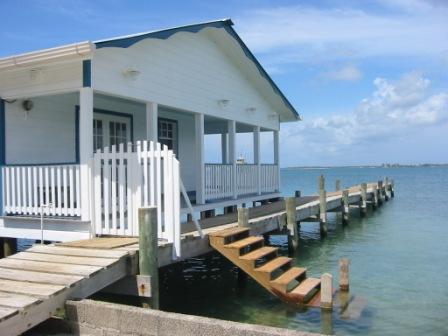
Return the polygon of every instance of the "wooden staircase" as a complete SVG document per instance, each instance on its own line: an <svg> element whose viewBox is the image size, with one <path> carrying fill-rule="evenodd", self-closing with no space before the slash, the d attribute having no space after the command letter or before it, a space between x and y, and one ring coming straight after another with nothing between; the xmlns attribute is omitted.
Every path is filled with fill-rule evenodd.
<svg viewBox="0 0 448 336"><path fill-rule="evenodd" d="M269 291L284 301L291 303L307 304L312 300L320 298L320 279L306 277L306 268L296 267L291 266L292 259L284 256L278 256L278 248L268 246L264 246L264 241L263 237L257 236L250 236L248 228L236 227L226 229L209 234L210 243L212 247L218 251Z"/></svg>

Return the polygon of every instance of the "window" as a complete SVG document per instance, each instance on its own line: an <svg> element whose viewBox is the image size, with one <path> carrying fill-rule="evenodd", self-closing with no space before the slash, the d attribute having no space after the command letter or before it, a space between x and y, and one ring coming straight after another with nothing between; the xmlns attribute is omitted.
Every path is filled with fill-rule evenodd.
<svg viewBox="0 0 448 336"><path fill-rule="evenodd" d="M114 146L112 145L118 146L118 145L123 143L124 145L127 141L127 127L126 123L111 121L109 123L109 139L110 146Z"/></svg>
<svg viewBox="0 0 448 336"><path fill-rule="evenodd" d="M165 145L176 153L177 151L177 121L165 119L159 119L158 122L158 138L159 142L163 145Z"/></svg>
<svg viewBox="0 0 448 336"><path fill-rule="evenodd" d="M104 147L103 144L103 124L102 120L94 119L93 122L93 150L95 151Z"/></svg>

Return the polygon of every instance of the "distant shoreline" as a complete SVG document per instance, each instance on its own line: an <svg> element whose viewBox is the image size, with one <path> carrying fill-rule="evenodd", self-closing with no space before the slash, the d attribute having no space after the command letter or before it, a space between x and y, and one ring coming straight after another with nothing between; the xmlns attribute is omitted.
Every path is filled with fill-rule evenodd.
<svg viewBox="0 0 448 336"><path fill-rule="evenodd" d="M439 164L425 163L423 164L393 164L371 165L354 165L332 166L301 166L283 167L282 169L288 170L289 169L322 169L345 168L427 168L444 167L448 167L448 163Z"/></svg>

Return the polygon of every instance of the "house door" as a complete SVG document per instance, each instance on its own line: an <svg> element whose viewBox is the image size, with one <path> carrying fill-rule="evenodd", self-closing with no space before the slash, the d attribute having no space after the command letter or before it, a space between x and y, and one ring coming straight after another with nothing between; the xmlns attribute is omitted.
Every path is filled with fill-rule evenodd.
<svg viewBox="0 0 448 336"><path fill-rule="evenodd" d="M93 147L94 151L101 149L105 147L110 147L113 145L117 146L122 143L125 144L131 140L131 118L106 114L98 113L94 113L93 128Z"/></svg>

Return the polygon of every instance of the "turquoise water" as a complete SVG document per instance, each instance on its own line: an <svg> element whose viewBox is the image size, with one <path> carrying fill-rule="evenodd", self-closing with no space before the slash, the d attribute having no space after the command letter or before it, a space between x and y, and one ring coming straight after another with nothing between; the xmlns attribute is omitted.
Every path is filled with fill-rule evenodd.
<svg viewBox="0 0 448 336"><path fill-rule="evenodd" d="M329 235L321 239L317 223L303 223L301 227L300 247L294 256L294 264L307 267L309 276L319 276L326 271L332 273L337 284L338 261L342 256L351 259L351 293L366 301L366 305L359 318L352 320L342 320L337 311L333 313L333 333L340 335L417 335L425 334L448 335L448 168L333 168L329 169L288 169L282 171L282 189L285 195L292 195L295 189L301 190L304 195L312 193L316 190L317 178L321 173L326 176L327 190L332 190L336 179L341 179L343 187L369 181L375 181L387 175L395 180L396 196L374 212L370 211L366 217L361 218L355 210L351 213L351 222L346 228L341 225L340 216L334 214L329 217ZM192 259L161 271L161 309L166 310L307 331L320 332L322 327L320 309L299 310L278 300L249 278L245 286L238 286L236 268L216 252L203 257ZM278 245L282 254L287 255L286 240L283 236L271 237L271 244Z"/></svg>

